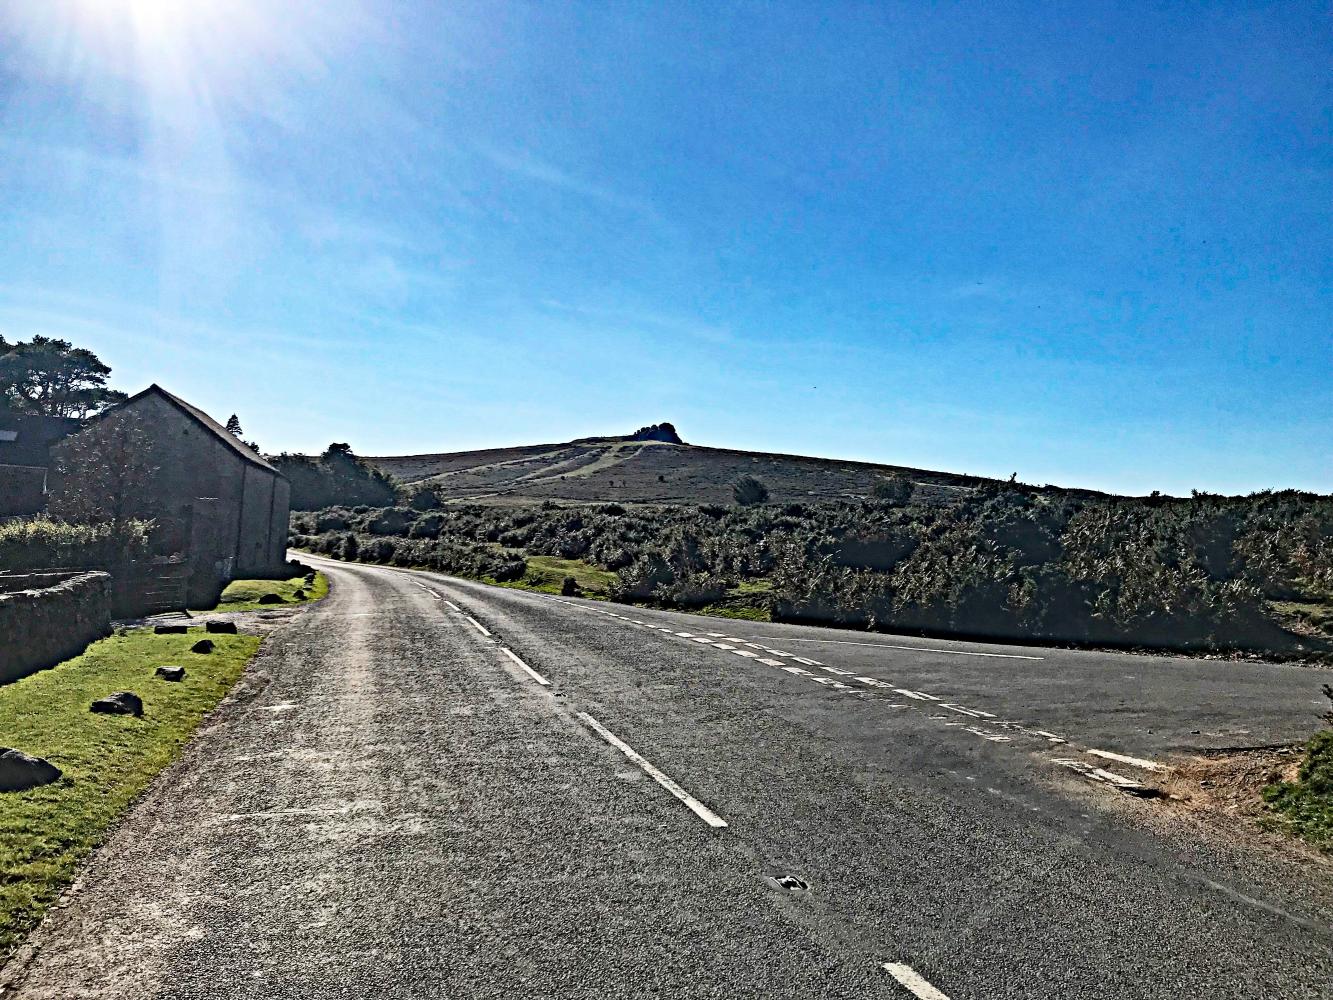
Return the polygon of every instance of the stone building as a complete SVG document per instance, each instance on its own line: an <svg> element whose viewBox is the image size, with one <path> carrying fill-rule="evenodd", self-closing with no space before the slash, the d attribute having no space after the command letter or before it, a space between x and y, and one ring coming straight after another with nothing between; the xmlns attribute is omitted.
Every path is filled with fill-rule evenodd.
<svg viewBox="0 0 1333 1000"><path fill-rule="evenodd" d="M92 419L88 428L53 447L55 460L69 455L75 441L95 427L115 429L118 422L131 422L147 434L156 470L152 475L152 489L135 499L132 516L155 520L149 543L156 559L188 563L187 601L190 607L210 607L229 579L268 576L280 571L285 563L291 486L282 474L203 411L154 385ZM63 474L74 477L80 474L76 463L68 462Z"/></svg>
<svg viewBox="0 0 1333 1000"><path fill-rule="evenodd" d="M0 406L0 517L36 514L44 508L51 447L80 427L80 422L74 419L15 413Z"/></svg>

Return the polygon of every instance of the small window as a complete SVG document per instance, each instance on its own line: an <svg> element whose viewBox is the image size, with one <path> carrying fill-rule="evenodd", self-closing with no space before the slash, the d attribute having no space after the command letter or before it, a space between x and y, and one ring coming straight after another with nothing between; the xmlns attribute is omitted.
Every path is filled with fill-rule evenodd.
<svg viewBox="0 0 1333 1000"><path fill-rule="evenodd" d="M0 430L0 442L12 442L16 440L18 436L18 432L15 430Z"/></svg>

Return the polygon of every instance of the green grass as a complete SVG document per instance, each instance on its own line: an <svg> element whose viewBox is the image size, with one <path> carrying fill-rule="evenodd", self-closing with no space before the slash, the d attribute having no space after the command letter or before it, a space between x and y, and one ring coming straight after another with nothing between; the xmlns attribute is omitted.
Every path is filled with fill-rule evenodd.
<svg viewBox="0 0 1333 1000"><path fill-rule="evenodd" d="M1300 626L1333 637L1333 600L1310 599L1298 601L1270 601L1269 605L1279 623L1287 627Z"/></svg>
<svg viewBox="0 0 1333 1000"><path fill-rule="evenodd" d="M1319 733L1310 741L1296 781L1272 784L1263 791L1264 799L1275 812L1275 822L1327 852L1333 853L1333 729Z"/></svg>
<svg viewBox="0 0 1333 1000"><path fill-rule="evenodd" d="M285 603L298 604L308 603L295 600L293 596L298 589L306 589L308 601L317 601L328 595L329 588L328 579L321 573L317 573L313 587L305 588L303 576L298 576L285 580L233 580L224 590L217 606L211 609L197 609L197 611L210 611L233 612L259 610L270 610L281 605L259 604L259 598L266 594L275 593L282 597Z"/></svg>
<svg viewBox="0 0 1333 1000"><path fill-rule="evenodd" d="M565 576L574 576L585 596L592 597L605 596L611 583L616 580L616 574L576 559L565 559L548 556L526 556L527 572L520 580L498 585L547 593L559 594Z"/></svg>
<svg viewBox="0 0 1333 1000"><path fill-rule="evenodd" d="M189 653L203 629L180 635L155 635L149 630L135 630L94 643L79 657L0 687L0 744L48 759L64 772L58 782L21 793L0 793L0 962L35 924L76 874L82 861L102 840L124 809L178 754L203 717L225 696L258 648L260 639L247 635L213 635L216 651L207 655ZM94 714L88 710L91 700L122 690L137 692L144 701L143 718ZM171 663L185 665L187 678L179 684L154 678L155 666Z"/></svg>

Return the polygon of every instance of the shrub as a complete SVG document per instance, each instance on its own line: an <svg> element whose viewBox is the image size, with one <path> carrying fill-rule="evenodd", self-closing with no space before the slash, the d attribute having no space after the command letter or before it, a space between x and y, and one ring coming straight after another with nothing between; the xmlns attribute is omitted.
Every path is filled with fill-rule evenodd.
<svg viewBox="0 0 1333 1000"><path fill-rule="evenodd" d="M897 476L878 479L871 488L872 495L875 499L898 504L905 504L910 502L916 486L910 480Z"/></svg>
<svg viewBox="0 0 1333 1000"><path fill-rule="evenodd" d="M577 596L581 593L581 589L576 578L572 576L565 576L562 581L560 590L561 596Z"/></svg>
<svg viewBox="0 0 1333 1000"><path fill-rule="evenodd" d="M732 489L734 498L736 503L742 506L749 506L766 502L769 497L769 491L762 481L752 475L746 474L734 481Z"/></svg>
<svg viewBox="0 0 1333 1000"><path fill-rule="evenodd" d="M34 569L113 569L145 555L152 521L128 521L121 524L71 524L45 517L37 517L0 524L0 570L11 571Z"/></svg>

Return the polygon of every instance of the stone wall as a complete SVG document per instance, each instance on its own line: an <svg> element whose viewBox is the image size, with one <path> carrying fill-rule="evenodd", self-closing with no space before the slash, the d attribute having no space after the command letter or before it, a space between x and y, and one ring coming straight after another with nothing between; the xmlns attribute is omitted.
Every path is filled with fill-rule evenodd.
<svg viewBox="0 0 1333 1000"><path fill-rule="evenodd" d="M45 506L46 500L45 493L46 469L40 468L0 464L0 516L28 515L40 512Z"/></svg>
<svg viewBox="0 0 1333 1000"><path fill-rule="evenodd" d="M81 653L89 643L109 634L111 579L107 572L53 572L0 575L0 683L7 683Z"/></svg>

